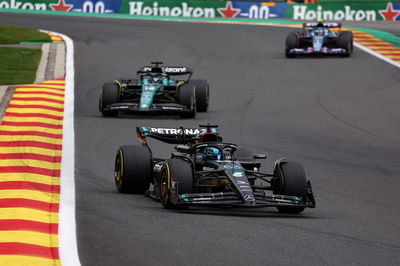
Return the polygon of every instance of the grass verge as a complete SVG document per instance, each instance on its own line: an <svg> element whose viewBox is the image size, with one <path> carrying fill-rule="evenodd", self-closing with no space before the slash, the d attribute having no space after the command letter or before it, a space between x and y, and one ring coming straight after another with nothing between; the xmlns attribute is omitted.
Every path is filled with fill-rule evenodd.
<svg viewBox="0 0 400 266"><path fill-rule="evenodd" d="M38 31L34 29L15 26L4 25L0 25L0 44L18 44L21 42L49 42L51 41L50 37L46 34Z"/></svg>
<svg viewBox="0 0 400 266"><path fill-rule="evenodd" d="M20 48L0 47L0 85L32 84L36 77L36 72L41 56L41 49L24 48Z"/></svg>

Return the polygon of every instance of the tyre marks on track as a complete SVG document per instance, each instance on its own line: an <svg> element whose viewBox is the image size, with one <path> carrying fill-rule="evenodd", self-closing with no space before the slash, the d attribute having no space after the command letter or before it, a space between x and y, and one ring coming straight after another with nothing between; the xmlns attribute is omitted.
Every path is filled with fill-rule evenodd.
<svg viewBox="0 0 400 266"><path fill-rule="evenodd" d="M58 233L60 190L60 177L62 142L62 127L64 107L64 91L65 83L64 79L59 79L32 85L18 86L0 125L0 265L61 265L59 257L58 244Z"/></svg>

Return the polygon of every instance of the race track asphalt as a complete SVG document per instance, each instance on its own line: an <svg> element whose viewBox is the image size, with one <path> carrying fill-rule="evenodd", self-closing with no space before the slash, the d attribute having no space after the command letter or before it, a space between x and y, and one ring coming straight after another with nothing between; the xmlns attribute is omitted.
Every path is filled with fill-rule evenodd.
<svg viewBox="0 0 400 266"><path fill-rule="evenodd" d="M192 23L11 14L1 13L0 23L27 26L60 32L71 37L75 45L76 78L75 97L77 226L79 254L82 265L216 265L400 265L400 260L400 100L400 80L399 69L357 49L351 58L308 58L286 59L283 53L284 38L292 29L256 26ZM116 149L122 144L136 143L135 130L136 125L191 127L206 122L217 123L225 140L251 149L258 153L266 152L269 157L262 170L271 171L274 160L284 157L302 162L312 183L317 202L317 209L308 209L301 215L281 215L274 209L195 209L184 212L165 210L160 204L140 195L122 195L117 193L113 179L113 166ZM211 90L210 112L199 114L194 120L171 117L122 116L118 118L104 119L97 110L99 92L103 83L122 76L132 76L138 68L154 60L161 60L168 64L189 66L195 70L195 77L208 79ZM153 143L154 153L166 156L169 146Z"/></svg>

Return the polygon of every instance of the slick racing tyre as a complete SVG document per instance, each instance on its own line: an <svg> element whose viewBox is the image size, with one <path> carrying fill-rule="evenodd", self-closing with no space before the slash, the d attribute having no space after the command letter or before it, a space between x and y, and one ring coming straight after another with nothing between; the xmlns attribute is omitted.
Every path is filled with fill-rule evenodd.
<svg viewBox="0 0 400 266"><path fill-rule="evenodd" d="M289 52L291 49L298 48L298 42L299 34L296 32L292 32L287 36L285 45L286 43L285 53L286 57L291 58L297 57L295 56L297 55L291 54Z"/></svg>
<svg viewBox="0 0 400 266"><path fill-rule="evenodd" d="M144 191L148 189L151 181L152 161L152 157L150 151L146 146L138 145L124 145L119 148L117 152L115 163L115 170L114 175L117 188L120 193L133 193L135 194L144 193Z"/></svg>
<svg viewBox="0 0 400 266"><path fill-rule="evenodd" d="M207 81L208 80L200 79L193 79L192 81L191 79L189 84L193 84L196 88L195 94L196 96L196 102L197 112L206 112L208 108L209 102L209 85Z"/></svg>
<svg viewBox="0 0 400 266"><path fill-rule="evenodd" d="M196 114L196 96L195 87L191 84L182 84L178 89L178 103L183 104L181 105L187 106L185 107L191 111L183 113L182 112L181 117L186 118L194 118Z"/></svg>
<svg viewBox="0 0 400 266"><path fill-rule="evenodd" d="M273 184L273 193L282 195L291 196L296 196L302 198L303 202L307 199L306 178L305 170L301 164L296 162L283 162L275 169L274 174L275 178ZM282 213L287 213L294 214L301 213L304 209L304 207L288 206L278 206L277 209Z"/></svg>
<svg viewBox="0 0 400 266"><path fill-rule="evenodd" d="M120 100L120 91L118 87L118 85L111 83L105 83L103 86L102 91L100 96L99 107L100 111L101 111L103 116L106 117L114 117L118 115L118 111L106 111L103 109L112 104L118 103Z"/></svg>
<svg viewBox="0 0 400 266"><path fill-rule="evenodd" d="M186 205L176 205L172 202L176 201L176 195L171 194L171 186L175 183L175 188L179 194L179 195L191 193L193 192L193 170L191 166L190 162L180 159L170 159L165 162L161 175L160 186L160 197L162 205L166 208L179 209L186 209L190 206Z"/></svg>
<svg viewBox="0 0 400 266"><path fill-rule="evenodd" d="M353 35L351 31L343 31L341 32L340 32L337 38L338 38L338 47L344 49L346 49L347 52L341 56L347 57L351 56L351 54L353 51Z"/></svg>

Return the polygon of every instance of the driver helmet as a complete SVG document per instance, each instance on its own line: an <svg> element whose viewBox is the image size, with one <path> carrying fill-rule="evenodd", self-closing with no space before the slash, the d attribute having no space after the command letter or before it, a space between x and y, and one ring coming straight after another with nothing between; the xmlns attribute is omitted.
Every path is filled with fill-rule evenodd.
<svg viewBox="0 0 400 266"><path fill-rule="evenodd" d="M153 82L156 83L160 83L162 80L163 79L159 76L155 76L154 78L153 76Z"/></svg>
<svg viewBox="0 0 400 266"><path fill-rule="evenodd" d="M317 19L317 23L316 27L324 27L324 20L322 19Z"/></svg>
<svg viewBox="0 0 400 266"><path fill-rule="evenodd" d="M221 160L221 153L219 149L212 147L206 147L203 151L203 155L204 159L209 160Z"/></svg>

